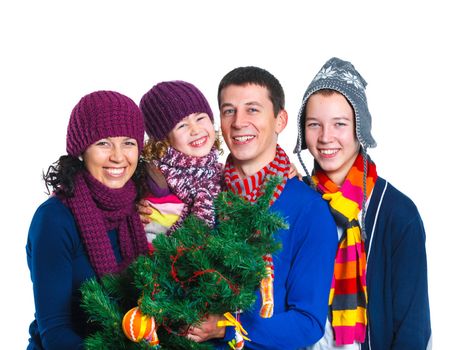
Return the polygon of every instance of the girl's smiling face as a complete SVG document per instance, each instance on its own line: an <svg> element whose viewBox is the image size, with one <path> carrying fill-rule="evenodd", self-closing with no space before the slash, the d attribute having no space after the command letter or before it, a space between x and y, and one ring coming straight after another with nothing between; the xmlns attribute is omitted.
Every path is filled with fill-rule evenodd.
<svg viewBox="0 0 449 350"><path fill-rule="evenodd" d="M207 113L193 113L183 119L178 123L175 126L168 135L168 140L171 146L178 151L189 156L200 157L206 156L211 150L215 141L215 130L212 122Z"/></svg>

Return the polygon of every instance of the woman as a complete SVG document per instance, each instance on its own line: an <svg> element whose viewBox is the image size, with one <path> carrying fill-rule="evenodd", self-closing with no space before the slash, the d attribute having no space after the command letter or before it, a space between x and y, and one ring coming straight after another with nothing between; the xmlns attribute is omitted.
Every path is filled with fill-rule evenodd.
<svg viewBox="0 0 449 350"><path fill-rule="evenodd" d="M333 57L321 69L306 90L298 117L299 135L295 151L307 174L309 174L300 156L301 150L307 148L315 159L311 182L329 203L331 211L338 226L340 239L335 261L334 276L329 299L329 321L326 326L324 338L308 349L320 350L329 349L371 349L375 350L416 349L424 350L429 346L431 333L427 281L427 272L424 227L417 208L410 199L377 174L376 166L366 153L367 148L377 146L371 134L371 119L365 93L366 82L350 63Z"/></svg>
<svg viewBox="0 0 449 350"><path fill-rule="evenodd" d="M50 166L44 178L47 188L53 188L53 195L38 208L31 222L26 250L33 287L36 312L35 318L30 327L30 339L28 349L83 349L83 340L89 332L87 321L80 304L79 286L87 279L121 271L134 259L148 250L144 229L135 210L138 188L135 183L140 173L139 155L143 146L144 132L143 118L138 107L130 98L114 91L97 91L83 97L73 109L68 125L66 143L67 155L61 156L54 166Z"/></svg>

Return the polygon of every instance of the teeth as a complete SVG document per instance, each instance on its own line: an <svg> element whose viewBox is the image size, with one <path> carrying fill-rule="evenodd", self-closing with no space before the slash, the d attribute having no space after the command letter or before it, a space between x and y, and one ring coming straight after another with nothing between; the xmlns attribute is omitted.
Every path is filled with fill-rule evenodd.
<svg viewBox="0 0 449 350"><path fill-rule="evenodd" d="M204 144L206 140L206 137L203 137L203 138L196 140L191 143L192 146L198 146Z"/></svg>
<svg viewBox="0 0 449 350"><path fill-rule="evenodd" d="M337 150L320 150L320 153L327 155L331 155L337 153Z"/></svg>
<svg viewBox="0 0 449 350"><path fill-rule="evenodd" d="M238 136L233 138L235 139L235 140L240 142L244 142L254 138L254 136Z"/></svg>
<svg viewBox="0 0 449 350"><path fill-rule="evenodd" d="M106 169L107 172L112 175L121 175L124 171L126 169L122 168L110 168Z"/></svg>

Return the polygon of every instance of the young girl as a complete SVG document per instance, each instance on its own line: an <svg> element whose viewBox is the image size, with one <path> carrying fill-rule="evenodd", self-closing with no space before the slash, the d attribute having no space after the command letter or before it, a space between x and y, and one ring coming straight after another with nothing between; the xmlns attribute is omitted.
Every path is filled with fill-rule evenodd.
<svg viewBox="0 0 449 350"><path fill-rule="evenodd" d="M313 185L329 203L333 215L339 229L340 240L335 260L334 277L329 299L329 321L326 325L324 338L308 349L319 350L342 349L384 350L403 349L428 349L431 334L427 279L425 232L418 210L412 201L377 174L376 166L367 154L367 148L377 146L371 134L371 118L365 93L366 82L350 62L332 58L321 69L306 90L298 117L299 135L295 151L308 174L300 155L301 150L308 149L315 159L312 179Z"/></svg>
<svg viewBox="0 0 449 350"><path fill-rule="evenodd" d="M219 144L213 124L213 115L210 107L204 95L192 84L182 81L169 81L159 83L150 89L142 98L140 104L144 117L146 131L149 137L144 149L144 156L148 163L147 169L150 176L148 182L150 194L146 199L153 210L145 227L149 243L160 233L170 233L181 225L188 214L192 213L212 227L215 222L213 201L222 188L222 166L218 161Z"/></svg>

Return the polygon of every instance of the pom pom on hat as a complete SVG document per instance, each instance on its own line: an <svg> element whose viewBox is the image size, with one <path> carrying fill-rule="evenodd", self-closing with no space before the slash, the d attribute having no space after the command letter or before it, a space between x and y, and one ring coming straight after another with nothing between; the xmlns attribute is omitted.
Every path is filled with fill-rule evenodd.
<svg viewBox="0 0 449 350"><path fill-rule="evenodd" d="M140 151L143 147L144 133L144 126L142 114L136 103L128 97L117 92L111 91L97 91L84 96L73 109L71 115L67 129L66 144L67 154L77 157L83 153L90 145L103 138L124 136L136 139Z"/></svg>
<svg viewBox="0 0 449 350"><path fill-rule="evenodd" d="M167 139L169 132L184 118L193 113L206 113L213 123L213 115L209 104L201 91L192 84L182 81L168 81L159 83L152 87L142 98L140 102L140 107L144 116L145 129L149 137L155 140L162 140Z"/></svg>

